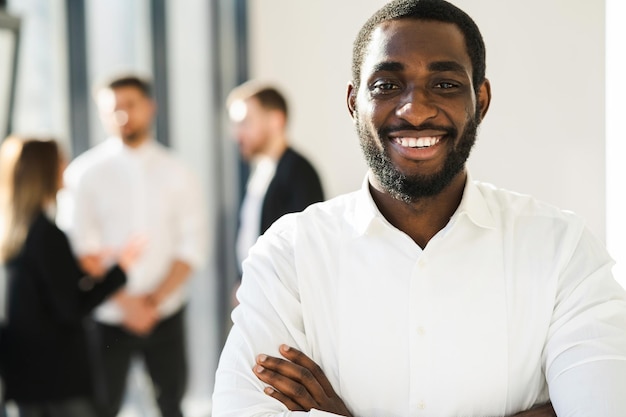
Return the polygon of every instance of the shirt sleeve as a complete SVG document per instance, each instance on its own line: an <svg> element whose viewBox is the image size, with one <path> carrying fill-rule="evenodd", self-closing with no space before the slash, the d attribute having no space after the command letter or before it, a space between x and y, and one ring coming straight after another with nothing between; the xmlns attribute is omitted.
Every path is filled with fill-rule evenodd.
<svg viewBox="0 0 626 417"><path fill-rule="evenodd" d="M71 244L73 249L77 256L81 256L92 253L99 252L102 248L102 241L100 229L97 219L97 210L96 203L97 199L91 194L98 189L92 184L90 184L89 175L84 175L78 183L72 188L67 191L72 194L67 198L71 205L66 209L71 211L71 222L72 226L68 231Z"/></svg>
<svg viewBox="0 0 626 417"><path fill-rule="evenodd" d="M558 416L591 416L618 417L626 415L626 296L624 291L614 279L611 272L613 262L601 243L584 229L568 263L561 273L553 317L544 353L544 359L551 400Z"/></svg>
<svg viewBox="0 0 626 417"><path fill-rule="evenodd" d="M291 219L287 217L280 220L265 234L259 238L243 265L242 283L237 294L240 303L232 313L233 325L222 353L216 374L216 382L213 397L213 417L256 416L296 416L309 415L314 416L333 415L314 410L309 413L299 412L290 412L283 404L264 393L265 384L258 380L252 370L257 355L263 353L273 356L280 357L278 346L283 343L291 345L307 354L309 350L304 331L302 314L293 257L293 250L287 230L294 228L283 228L281 233L275 231Z"/></svg>
<svg viewBox="0 0 626 417"><path fill-rule="evenodd" d="M105 277L90 281L94 285L84 290L79 290L79 281L86 277L79 267L71 251L68 240L62 231L51 225L41 228L33 251L33 257L41 274L41 284L50 304L52 312L59 322L76 323L127 281L125 275L119 267L115 266L109 270Z"/></svg>

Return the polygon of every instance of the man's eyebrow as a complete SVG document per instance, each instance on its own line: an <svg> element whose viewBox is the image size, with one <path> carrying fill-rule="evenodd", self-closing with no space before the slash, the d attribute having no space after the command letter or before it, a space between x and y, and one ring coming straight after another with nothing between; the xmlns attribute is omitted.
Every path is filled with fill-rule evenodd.
<svg viewBox="0 0 626 417"><path fill-rule="evenodd" d="M466 74L467 72L465 67L456 61L436 61L428 64L428 70L434 72L456 72ZM380 72L382 71L397 72L404 71L406 67L403 63L395 61L384 61L373 66L372 73Z"/></svg>
<svg viewBox="0 0 626 417"><path fill-rule="evenodd" d="M372 69L372 73L383 71L397 72L402 71L405 69L405 65L399 62L393 61L387 61L376 64Z"/></svg>
<svg viewBox="0 0 626 417"><path fill-rule="evenodd" d="M459 63L455 61L437 61L428 64L428 70L435 72L446 72L450 71L453 72L457 72L465 74L467 72L465 67Z"/></svg>

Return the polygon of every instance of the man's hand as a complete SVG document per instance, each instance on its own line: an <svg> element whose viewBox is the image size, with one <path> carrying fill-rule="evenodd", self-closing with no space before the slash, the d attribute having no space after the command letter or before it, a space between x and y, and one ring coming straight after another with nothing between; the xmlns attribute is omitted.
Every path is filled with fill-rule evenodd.
<svg viewBox="0 0 626 417"><path fill-rule="evenodd" d="M514 417L557 417L557 416L550 402L548 404L540 407L534 408L530 410L516 414L515 413Z"/></svg>
<svg viewBox="0 0 626 417"><path fill-rule="evenodd" d="M134 265L139 258L143 251L147 243L147 239L142 236L134 236L122 247L118 255L118 264L122 270L126 273L128 273L129 269Z"/></svg>
<svg viewBox="0 0 626 417"><path fill-rule="evenodd" d="M337 395L320 367L306 355L294 348L282 344L278 350L287 360L271 357L264 354L259 355L253 371L258 378L270 386L265 389L265 393L283 403L290 411L308 411L315 409L345 416L353 417L342 400ZM514 417L557 417L551 403L516 414Z"/></svg>
<svg viewBox="0 0 626 417"><path fill-rule="evenodd" d="M158 312L155 305L149 301L148 296L135 296L127 294L123 289L114 298L123 311L123 316L122 326L128 331L138 336L147 336L152 330L159 320Z"/></svg>
<svg viewBox="0 0 626 417"><path fill-rule="evenodd" d="M87 254L79 257L78 261L81 269L84 272L93 278L99 280L104 277L107 271L104 266L104 259L109 255L110 251L100 251L102 252Z"/></svg>
<svg viewBox="0 0 626 417"><path fill-rule="evenodd" d="M271 386L265 389L265 393L285 404L290 411L308 411L315 409L345 416L352 417L342 399L337 395L320 367L306 355L294 348L282 344L278 350L287 360L272 357L262 354L257 357L257 364L253 370L257 378Z"/></svg>

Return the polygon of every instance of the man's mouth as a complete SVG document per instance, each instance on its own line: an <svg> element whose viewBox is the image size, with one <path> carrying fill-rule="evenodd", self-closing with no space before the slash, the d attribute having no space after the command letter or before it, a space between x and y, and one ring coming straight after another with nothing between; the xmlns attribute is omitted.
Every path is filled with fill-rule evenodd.
<svg viewBox="0 0 626 417"><path fill-rule="evenodd" d="M432 136L428 137L398 137L392 138L393 142L403 147L412 148L427 148L436 145L441 140L442 136Z"/></svg>

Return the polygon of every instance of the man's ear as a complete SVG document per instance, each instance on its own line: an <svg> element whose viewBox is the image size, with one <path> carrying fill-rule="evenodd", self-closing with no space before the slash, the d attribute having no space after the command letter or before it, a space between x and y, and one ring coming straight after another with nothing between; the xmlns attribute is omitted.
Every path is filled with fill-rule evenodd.
<svg viewBox="0 0 626 417"><path fill-rule="evenodd" d="M272 109L267 111L267 116L268 122L274 132L283 132L286 127L286 118L284 113L276 109Z"/></svg>
<svg viewBox="0 0 626 417"><path fill-rule="evenodd" d="M478 105L480 109L481 121L483 120L489 108L491 100L491 89L489 80L485 79L478 92L478 101L477 105Z"/></svg>
<svg viewBox="0 0 626 417"><path fill-rule="evenodd" d="M352 82L349 82L347 88L347 92L346 101L349 113L353 119L355 118L356 106L356 96L357 92Z"/></svg>

